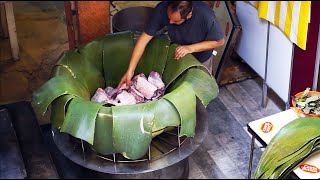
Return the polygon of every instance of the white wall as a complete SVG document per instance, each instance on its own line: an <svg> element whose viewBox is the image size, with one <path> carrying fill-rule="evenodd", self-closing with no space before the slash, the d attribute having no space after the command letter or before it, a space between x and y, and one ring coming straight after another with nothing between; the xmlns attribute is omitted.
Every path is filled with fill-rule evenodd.
<svg viewBox="0 0 320 180"><path fill-rule="evenodd" d="M236 1L236 14L241 25L241 31L239 37L239 44L235 47L238 54L258 75L264 79L265 73L266 54L267 34L267 27L268 23L266 21L259 18L257 10L250 4L245 1Z"/></svg>
<svg viewBox="0 0 320 180"><path fill-rule="evenodd" d="M268 56L267 65L267 75L266 82L269 87L274 90L283 101L286 102L289 100L290 84L291 79L292 61L293 45L291 41L287 38L279 28L270 23L269 40Z"/></svg>
<svg viewBox="0 0 320 180"><path fill-rule="evenodd" d="M237 16L240 22L242 30L236 50L239 55L260 77L264 79L269 87L274 90L277 94L284 102L288 102L289 98L291 76L293 44L289 40L279 29L270 23L268 58L266 61L267 36L268 30L268 22L258 17L258 13L255 7L245 1L237 1L236 8ZM267 74L265 78L265 70L267 66Z"/></svg>

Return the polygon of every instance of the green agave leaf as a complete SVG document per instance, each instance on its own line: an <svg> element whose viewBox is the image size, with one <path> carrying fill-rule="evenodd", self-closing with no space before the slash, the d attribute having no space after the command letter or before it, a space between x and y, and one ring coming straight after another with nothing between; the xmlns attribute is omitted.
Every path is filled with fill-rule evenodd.
<svg viewBox="0 0 320 180"><path fill-rule="evenodd" d="M135 72L138 73L143 73L147 76L149 75L151 71L155 71L162 75L165 67L170 43L171 42L165 39L155 37L151 39L151 40L146 47L144 52L136 68Z"/></svg>
<svg viewBox="0 0 320 180"><path fill-rule="evenodd" d="M153 112L146 106L149 106L149 103L142 103L144 104L139 104L123 106L112 106L113 122L113 134L112 132L113 140L113 144L116 150L122 154L125 157L129 159L137 159L141 157L146 153L148 149L152 139L152 135L151 135L154 118Z"/></svg>
<svg viewBox="0 0 320 180"><path fill-rule="evenodd" d="M103 103L99 103L78 98L74 98L71 102L68 108L64 123L63 124L61 128L61 132L65 132L68 133L77 138L84 140L92 145L93 145L95 129L95 123L97 115L100 109L103 105Z"/></svg>
<svg viewBox="0 0 320 180"><path fill-rule="evenodd" d="M283 167L281 165L282 171L280 169L276 171L275 172L270 178L274 178L273 177L281 179L285 178L293 169L307 158L313 154L314 153L320 150L320 147L318 143L316 143L313 149L310 153L303 157L302 156L295 160L291 160L284 164Z"/></svg>
<svg viewBox="0 0 320 180"><path fill-rule="evenodd" d="M260 160L255 172L254 177L260 177L269 167L271 165L279 160L284 158L300 149L304 145L311 140L320 135L320 118L308 117L304 117L302 118L298 118L295 120L282 127L280 131L274 136L266 148L261 155ZM293 138L287 138L289 137L295 137Z"/></svg>
<svg viewBox="0 0 320 180"><path fill-rule="evenodd" d="M166 84L166 88L167 87L175 80L186 70L191 67L196 67L200 68L206 72L206 73L210 74L206 67L201 64L192 54L188 54L182 58L178 60L175 60L174 58L175 50L178 45L176 44L171 44L169 48L169 50L166 65L162 78L163 82Z"/></svg>
<svg viewBox="0 0 320 180"><path fill-rule="evenodd" d="M109 86L116 87L125 73L128 67L132 52L134 47L133 34L132 32L124 31L126 32L121 32L110 34L103 39L103 61L104 75L106 86Z"/></svg>
<svg viewBox="0 0 320 180"><path fill-rule="evenodd" d="M281 179L285 177L299 164L306 158L311 155L314 151L315 150L320 147L312 147L313 149L309 151L304 151L303 153L296 157L288 161L284 164L282 165L274 171L274 172L270 177L270 179ZM319 139L318 137L317 139Z"/></svg>
<svg viewBox="0 0 320 180"><path fill-rule="evenodd" d="M189 137L193 137L195 133L196 121L196 97L192 87L190 83L184 81L181 85L171 92L162 97L170 101L175 107L179 113L181 120L181 125L180 136L181 136L185 135Z"/></svg>
<svg viewBox="0 0 320 180"><path fill-rule="evenodd" d="M309 142L300 149L292 154L271 165L270 164L270 168L260 177L263 179L269 178L279 166L280 166L291 160L294 161L300 157L302 156L303 157L307 155L311 151L316 140L315 138L314 140L313 140Z"/></svg>
<svg viewBox="0 0 320 180"><path fill-rule="evenodd" d="M53 100L62 95L69 94L82 98L85 100L89 100L90 99L90 95L87 89L80 83L69 77L61 76L58 76L54 77L49 80L37 90L33 93L32 98L32 105L36 111L42 115L44 115L48 107L51 103Z"/></svg>
<svg viewBox="0 0 320 180"><path fill-rule="evenodd" d="M154 120L152 130L152 132L154 132L167 127L170 126L176 126L180 125L180 117L178 112L173 104L169 101L163 98L160 99L156 101L150 102L146 104L146 108L150 110L154 115Z"/></svg>
<svg viewBox="0 0 320 180"><path fill-rule="evenodd" d="M103 107L105 106L101 107L99 111L96 119L95 130L93 148L94 149L98 152L104 155L113 154L111 153L116 153L116 151L113 145L112 133L113 125L113 120L111 107Z"/></svg>
<svg viewBox="0 0 320 180"><path fill-rule="evenodd" d="M216 98L219 92L219 88L214 77L213 77L202 70L197 68L190 68L184 75L175 82L168 88L168 92L170 92L176 88L183 82L185 82L185 81L190 83L197 97L201 100L202 104L206 107L210 102L212 99Z"/></svg>
<svg viewBox="0 0 320 180"><path fill-rule="evenodd" d="M68 95L63 95L57 98L52 102L52 106L51 109L52 111L50 117L51 122L52 126L58 129L60 129L64 121L67 107L66 106L69 101L75 96L71 95L66 94Z"/></svg>
<svg viewBox="0 0 320 180"><path fill-rule="evenodd" d="M94 52L89 48L93 48L90 46L86 46L81 49L81 54L79 50L75 52L71 51L66 52L60 59L57 64L58 66L59 64L61 68L66 68L63 73L62 75L65 75L65 71L71 72L70 73L75 80L76 80L83 84L89 91L91 96L93 95L98 87L104 87L105 85L102 70L95 67L91 61L97 61L91 58L93 57L102 59L101 58L102 56L102 52L100 48L100 51L101 57L97 57L99 53L98 52ZM61 74L57 74L60 71L56 71L56 76ZM99 48L98 47L95 51L99 50Z"/></svg>
<svg viewBox="0 0 320 180"><path fill-rule="evenodd" d="M60 76L67 76L71 78L74 78L75 80L76 76L73 72L68 66L64 65L58 65L56 64L53 68L51 77Z"/></svg>
<svg viewBox="0 0 320 180"><path fill-rule="evenodd" d="M84 60L88 62L91 66L95 67L98 71L102 73L103 71L102 61L103 53L103 39L107 37L105 36L103 36L103 37L85 44L79 46L79 47L77 50L78 53L82 56ZM83 68L82 66L81 68Z"/></svg>

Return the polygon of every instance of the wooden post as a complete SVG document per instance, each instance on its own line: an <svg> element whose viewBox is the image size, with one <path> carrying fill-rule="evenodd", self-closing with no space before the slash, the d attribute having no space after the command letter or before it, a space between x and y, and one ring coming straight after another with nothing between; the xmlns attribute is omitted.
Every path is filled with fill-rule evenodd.
<svg viewBox="0 0 320 180"><path fill-rule="evenodd" d="M2 2L0 2L0 14L1 12L0 16L1 20L0 18L1 24L1 37L3 38L7 38L9 37L7 23L5 10L4 3Z"/></svg>
<svg viewBox="0 0 320 180"><path fill-rule="evenodd" d="M13 6L11 1L6 1L4 4L6 16L8 31L10 43L12 56L14 60L19 60L19 49L17 37L15 22L14 12L13 10Z"/></svg>
<svg viewBox="0 0 320 180"><path fill-rule="evenodd" d="M74 18L75 14L72 13L75 12L75 11L72 6L72 2L70 1L64 1L65 13L67 29L69 45L69 49L74 49L77 45L75 37L75 32L77 29L77 27L75 23Z"/></svg>
<svg viewBox="0 0 320 180"><path fill-rule="evenodd" d="M95 39L103 36L110 33L110 1L65 1L65 8L67 27L69 44L69 48L72 49L78 47L79 45L87 43Z"/></svg>
<svg viewBox="0 0 320 180"><path fill-rule="evenodd" d="M79 40L79 44L82 44L87 43L95 39L103 36L110 33L110 2L108 1L76 1L77 15L78 19L79 33L78 38Z"/></svg>

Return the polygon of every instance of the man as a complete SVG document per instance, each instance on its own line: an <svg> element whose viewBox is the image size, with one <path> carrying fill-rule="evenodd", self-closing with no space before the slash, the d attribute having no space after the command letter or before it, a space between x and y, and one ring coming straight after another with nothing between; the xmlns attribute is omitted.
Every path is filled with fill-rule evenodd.
<svg viewBox="0 0 320 180"><path fill-rule="evenodd" d="M155 7L153 15L141 35L138 39L134 48L130 61L128 69L120 81L118 88L124 83L126 83L128 87L131 83L131 80L134 74L135 69L144 51L146 46L156 33L158 31L166 26L167 26L169 38L173 43L180 44L175 51L175 59L178 60L185 56L186 54L191 53L195 56L195 58L209 69L210 73L212 73L212 55L213 49L223 45L224 43L224 35L212 9L206 4L200 1L162 1Z"/></svg>

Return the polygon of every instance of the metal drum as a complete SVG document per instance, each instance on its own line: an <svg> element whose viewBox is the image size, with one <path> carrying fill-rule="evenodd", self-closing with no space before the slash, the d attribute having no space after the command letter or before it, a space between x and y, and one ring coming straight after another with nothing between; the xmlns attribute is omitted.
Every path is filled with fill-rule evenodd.
<svg viewBox="0 0 320 180"><path fill-rule="evenodd" d="M124 161L119 154L115 155L114 159L100 155L95 152L84 142L79 139L74 138L67 133L63 133L52 127L52 137L59 150L68 158L75 163L81 165L89 170L93 170L95 177L100 178L125 179L187 179L189 174L189 157L202 143L208 131L208 116L206 108L197 99L197 106L196 110L197 120L195 135L193 138L184 138L180 145L171 149L171 151L161 152L158 149L166 149L171 138L176 136L176 133L168 134L166 139L164 135L160 141L159 136L154 138L151 144L149 154L151 155L151 159L149 160L142 158L138 160L128 161ZM158 147L151 147L156 145Z"/></svg>
<svg viewBox="0 0 320 180"><path fill-rule="evenodd" d="M128 31L132 31L136 33L142 33L145 27L151 18L153 13L154 8L150 7L142 6L136 6L134 7L130 7L123 9L119 11L113 16L112 21L112 27L113 33L117 32ZM165 27L157 32L155 36L164 38L169 39L168 35L167 34L167 28Z"/></svg>

